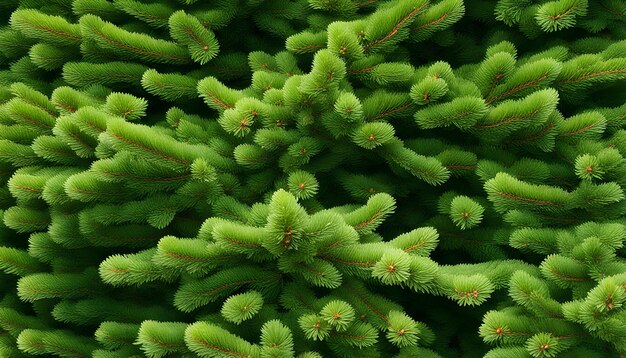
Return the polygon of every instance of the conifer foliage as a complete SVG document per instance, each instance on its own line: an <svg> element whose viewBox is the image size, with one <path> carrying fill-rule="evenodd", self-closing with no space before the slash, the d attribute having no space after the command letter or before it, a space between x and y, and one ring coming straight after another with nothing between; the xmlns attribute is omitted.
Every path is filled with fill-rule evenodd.
<svg viewBox="0 0 626 358"><path fill-rule="evenodd" d="M292 0L9 0L0 2L0 357L191 357L308 358L331 357L626 357L626 2L615 0Z"/></svg>

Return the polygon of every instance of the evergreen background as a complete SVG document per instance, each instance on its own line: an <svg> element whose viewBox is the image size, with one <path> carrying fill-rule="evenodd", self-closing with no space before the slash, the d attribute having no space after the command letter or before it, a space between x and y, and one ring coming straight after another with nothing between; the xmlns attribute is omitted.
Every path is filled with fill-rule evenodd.
<svg viewBox="0 0 626 358"><path fill-rule="evenodd" d="M107 357L621 357L626 355L626 164L626 3L621 0L292 0L3 0L0 9L0 356Z"/></svg>

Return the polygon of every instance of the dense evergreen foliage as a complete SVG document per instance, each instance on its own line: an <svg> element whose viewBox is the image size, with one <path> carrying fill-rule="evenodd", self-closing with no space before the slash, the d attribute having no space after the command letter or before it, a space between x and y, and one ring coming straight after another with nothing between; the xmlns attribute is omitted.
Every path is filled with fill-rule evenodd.
<svg viewBox="0 0 626 358"><path fill-rule="evenodd" d="M388 357L626 357L626 1L615 0L1 0L0 17L0 357L247 357L251 358Z"/></svg>

